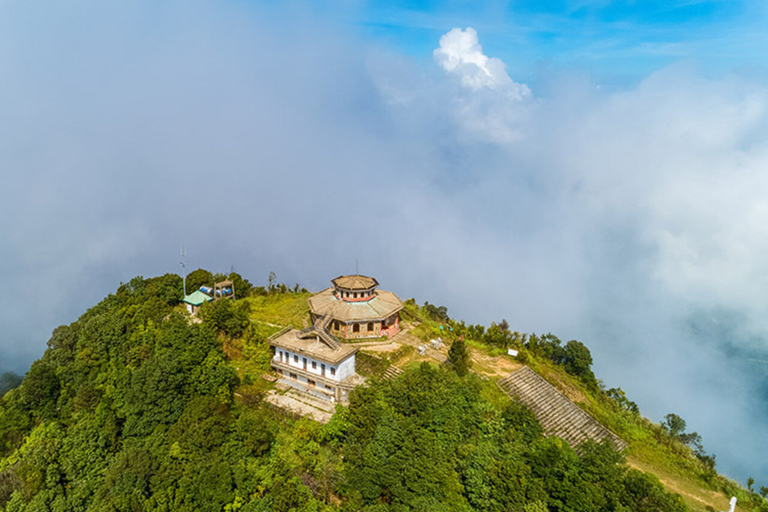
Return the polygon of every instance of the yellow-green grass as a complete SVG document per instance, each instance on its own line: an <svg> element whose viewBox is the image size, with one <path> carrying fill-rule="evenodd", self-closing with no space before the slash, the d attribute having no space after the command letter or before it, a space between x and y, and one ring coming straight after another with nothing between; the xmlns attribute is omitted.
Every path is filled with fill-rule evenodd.
<svg viewBox="0 0 768 512"><path fill-rule="evenodd" d="M641 460L630 454L626 460L629 466L654 475L662 482L668 492L680 494L691 512L703 512L729 510L729 498L717 491L703 487L697 479L693 479L689 476L678 472L668 470L656 465Z"/></svg>
<svg viewBox="0 0 768 512"><path fill-rule="evenodd" d="M251 307L250 319L281 326L289 326L299 329L309 325L309 307L307 301L311 294L307 293L275 293L267 295L247 298L246 300L250 303Z"/></svg>

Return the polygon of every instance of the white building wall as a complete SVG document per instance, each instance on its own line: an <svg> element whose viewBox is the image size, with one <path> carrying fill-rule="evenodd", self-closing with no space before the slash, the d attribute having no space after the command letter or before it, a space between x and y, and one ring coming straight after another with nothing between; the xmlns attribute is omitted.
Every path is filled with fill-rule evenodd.
<svg viewBox="0 0 768 512"><path fill-rule="evenodd" d="M336 375L335 380L342 381L355 373L355 355L353 355L340 363L336 371Z"/></svg>
<svg viewBox="0 0 768 512"><path fill-rule="evenodd" d="M288 356L288 360L283 356L283 363L300 370L304 370L304 366L303 359L307 358L307 365L306 372L314 374L318 376L322 376L322 365L325 364L326 369L325 378L339 382L351 375L355 373L355 359L354 354L350 357L343 361L337 366L333 366L311 358L303 354L289 351L281 348L276 348L274 359L280 361L280 353L281 351ZM335 375L332 374L331 368L335 368ZM317 367L313 368L313 361Z"/></svg>

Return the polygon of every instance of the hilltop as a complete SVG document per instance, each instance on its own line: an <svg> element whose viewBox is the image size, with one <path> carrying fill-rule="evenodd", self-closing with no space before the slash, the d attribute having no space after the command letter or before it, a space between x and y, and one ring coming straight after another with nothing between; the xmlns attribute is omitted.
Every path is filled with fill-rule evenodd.
<svg viewBox="0 0 768 512"><path fill-rule="evenodd" d="M348 406L337 405L333 417L325 424L277 410L263 400L276 386L268 376L272 354L267 339L285 327L301 329L309 326L308 291L271 282L267 287L254 287L238 275L216 276L199 269L187 276L188 291L217 278L233 281L239 299L204 304L195 318L182 305L182 279L175 275L129 281L70 325L55 329L44 355L34 363L21 384L0 399L0 511L170 510L280 511L359 510L508 510L530 512L550 510L698 511L726 510L729 495L739 496L739 510L768 510L766 501L716 473L713 456L704 451L700 440L669 416L663 425L647 420L620 388L605 390L591 369L591 354L584 344L574 340L564 344L554 335L519 334L502 321L487 328L450 319L445 308L408 299L402 312L403 331L393 338L371 340L359 351L358 370L369 382L353 391ZM508 397L496 383L526 364L628 443L625 456L605 444L585 443L577 451L556 437L545 437L533 413ZM418 347L439 337L443 343L420 353ZM456 354L462 345L469 360L466 368ZM506 353L509 347L520 351L515 359Z"/></svg>

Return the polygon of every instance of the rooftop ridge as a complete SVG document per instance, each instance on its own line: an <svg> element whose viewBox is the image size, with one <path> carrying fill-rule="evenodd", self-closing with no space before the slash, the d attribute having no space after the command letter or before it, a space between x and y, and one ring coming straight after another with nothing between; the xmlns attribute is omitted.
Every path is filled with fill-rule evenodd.
<svg viewBox="0 0 768 512"><path fill-rule="evenodd" d="M378 281L372 277L359 274L354 274L352 275L341 275L331 281L334 287L352 290L365 290L373 288L379 285Z"/></svg>

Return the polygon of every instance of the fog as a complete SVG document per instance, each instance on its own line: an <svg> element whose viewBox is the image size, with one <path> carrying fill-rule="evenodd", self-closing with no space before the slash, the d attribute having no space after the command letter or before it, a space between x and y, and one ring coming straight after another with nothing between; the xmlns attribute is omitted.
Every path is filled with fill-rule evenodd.
<svg viewBox="0 0 768 512"><path fill-rule="evenodd" d="M546 68L527 83L481 47L483 34L466 27L446 27L431 56L418 60L366 39L321 12L224 4L136 2L119 7L84 1L39 7L13 2L0 5L0 269L0 371L24 372L43 352L53 327L68 323L131 277L181 272L179 249L186 247L186 269L235 270L258 285L274 270L280 281L320 291L335 276L358 269L400 295L447 306L450 316L483 325L506 318L515 331L556 333L562 340L579 339L591 347L597 375L610 387L621 386L654 422L670 411L681 415L717 456L719 470L743 482L749 476L768 486L768 464L762 436L768 410L768 260L764 257L768 243L768 84L761 76L704 74L693 62L676 63L623 88L600 86L583 70Z"/></svg>

